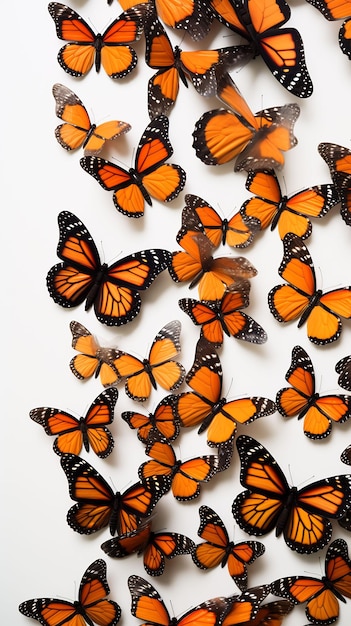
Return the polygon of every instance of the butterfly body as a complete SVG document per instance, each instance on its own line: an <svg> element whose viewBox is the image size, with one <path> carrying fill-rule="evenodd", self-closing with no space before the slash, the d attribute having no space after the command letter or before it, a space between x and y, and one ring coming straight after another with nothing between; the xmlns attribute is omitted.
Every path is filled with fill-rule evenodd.
<svg viewBox="0 0 351 626"><path fill-rule="evenodd" d="M146 444L151 433L158 432L169 441L172 441L178 437L180 429L179 423L174 414L173 406L174 404L174 396L171 394L162 399L158 404L154 412L146 415L133 411L122 412L121 417L126 421L130 428L137 429L137 433L138 439Z"/></svg>

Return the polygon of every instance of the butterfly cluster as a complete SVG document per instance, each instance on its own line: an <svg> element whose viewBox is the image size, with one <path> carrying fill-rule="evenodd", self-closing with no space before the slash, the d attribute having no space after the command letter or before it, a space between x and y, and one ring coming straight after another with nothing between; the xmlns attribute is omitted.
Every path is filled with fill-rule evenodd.
<svg viewBox="0 0 351 626"><path fill-rule="evenodd" d="M292 12L286 0L192 0L182 3L166 0L120 1L121 11L101 33L90 26L88 19L67 5L52 1L47 6L59 40L65 42L56 55L60 68L75 82L95 70L127 90L129 81L138 81L137 66L144 62L150 71L147 85L139 84L149 120L136 147L127 143L134 119L93 123L87 103L60 81L51 86L56 117L62 122L52 132L60 147L111 196L116 222L116 248L106 263L97 243L104 234L104 218L98 221L101 231L92 236L83 218L64 208L58 215L57 263L46 269L46 287L50 300L61 308L71 335L72 354L66 372L81 389L101 388L77 417L72 410L47 406L31 408L28 415L53 441L60 476L64 476L71 505L62 512L71 532L92 538L113 565L127 558L132 573L123 583L130 593L130 615L151 626L241 626L280 626L300 603L310 624L332 624L339 618L339 605L351 598L351 562L345 537L351 530L351 472L309 478L306 467L304 486L290 486L288 461L260 441L269 439L275 414L282 430L290 422L295 436L322 448L334 432L347 427L351 412L351 358L347 349L330 366L343 393L322 388L317 350L327 351L339 341L351 315L351 283L329 289L320 287L308 241L338 205L343 227L351 225L351 151L346 147L321 141L317 148L329 171L331 182L321 182L285 196L279 172L285 167L285 154L297 144L295 125L314 89L300 32L288 24ZM38 597L20 602L19 612L47 626L116 626L123 613L115 598L124 598L119 587L110 594L106 561L100 557L85 568L75 602L52 597ZM206 97L218 104L195 121L190 141L194 158L206 166L218 166L218 179L228 174L252 194L226 219L204 197L188 191L195 182L190 169L173 162L172 115L181 89L193 89L206 110ZM251 375L258 391L246 392L234 376L246 360L254 366L275 339L255 317L256 286L261 270L254 257L255 244L274 236L266 231L277 230L282 256L276 271L282 282L268 289L265 305L278 337L284 337L283 325L290 325L303 345L281 346L287 368L275 385L275 396L261 394L260 376ZM186 564L186 577L199 581L206 571L221 567L232 585L174 618L152 582L133 572L138 555L147 576L161 577L177 556ZM260 56L264 75L296 100L254 112L232 78L233 71L254 62ZM156 246L139 250L137 228L153 217L149 206L172 202L180 212L173 248ZM120 472L110 479L122 429L135 442L134 476ZM341 51L350 58L347 10L338 11L326 2L307 0L329 20L344 19L339 36ZM268 561L283 558L285 549L299 556L300 572L273 578ZM177 295L168 305L169 317L153 330L142 315L156 312L161 289ZM160 523L170 507L187 507L195 513L185 533L168 519L165 527ZM230 474L240 483L212 508L206 501ZM200 42L215 29L221 29L233 44L223 47L200 47ZM304 573L312 555L323 553L324 573L321 577ZM120 255L119 220L132 224L126 252ZM135 153L130 169L116 163L122 143ZM337 460L351 466L351 446L345 444ZM79 321L67 317L71 310L90 317L89 329ZM137 323L145 341L136 352L132 339ZM175 43L177 30L190 39L188 51ZM192 454L183 454L181 442L192 441ZM276 552L263 542L273 535L276 539ZM229 352L234 365L230 371L224 361ZM183 356L185 346L191 355L190 365ZM108 339L100 339L100 329L106 330ZM223 515L226 506L232 526Z"/></svg>

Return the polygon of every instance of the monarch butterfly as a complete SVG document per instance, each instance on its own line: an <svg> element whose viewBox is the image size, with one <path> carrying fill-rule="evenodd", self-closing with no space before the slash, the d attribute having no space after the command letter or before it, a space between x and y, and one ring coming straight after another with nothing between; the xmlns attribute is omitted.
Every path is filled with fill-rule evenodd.
<svg viewBox="0 0 351 626"><path fill-rule="evenodd" d="M107 28L102 34L95 34L86 21L75 11L68 6L57 2L49 2L48 9L50 14L55 23L57 37L67 42L60 50L57 57L60 65L66 72L75 77L87 75L95 62L95 68L98 73L102 65L108 75L114 79L123 78L133 70L137 63L137 56L133 48L129 45L140 38L142 31L142 23L143 11L136 6L121 14Z"/></svg>
<svg viewBox="0 0 351 626"><path fill-rule="evenodd" d="M248 626L281 626L282 623L287 614L291 612L294 606L292 603L287 600L281 600L266 603L261 605L256 615L253 619L248 622Z"/></svg>
<svg viewBox="0 0 351 626"><path fill-rule="evenodd" d="M183 427L190 427L200 424L198 432L201 433L207 429L207 444L213 448L234 440L238 424L248 424L254 420L273 413L276 409L275 403L270 399L259 397L240 398L227 402L225 398L221 397L222 387L222 370L219 358L215 350L204 338L200 338L197 343L194 361L192 366L186 377L186 381L193 391L180 394L176 397L175 412Z"/></svg>
<svg viewBox="0 0 351 626"><path fill-rule="evenodd" d="M103 189L114 192L113 201L117 210L129 217L139 218L143 216L145 201L152 206L151 196L162 202L169 202L178 196L184 187L186 179L186 173L179 165L164 163L174 152L168 137L169 121L165 115L159 115L150 122L143 134L137 148L134 168L128 171L104 159L94 156L83 157L80 161L82 168L99 182Z"/></svg>
<svg viewBox="0 0 351 626"><path fill-rule="evenodd" d="M195 623L199 626L214 626L222 621L221 617L224 611L230 606L232 611L231 620L227 624L242 624L248 620L257 613L259 604L268 592L266 587L255 588L240 595L227 598L218 597L206 601L191 609L178 618L171 618L163 601L156 589L147 581L139 576L133 575L128 578L128 585L132 598L131 613L137 618L143 620L151 626L189 626Z"/></svg>
<svg viewBox="0 0 351 626"><path fill-rule="evenodd" d="M150 396L152 388L157 389L157 384L169 391L173 391L179 387L183 381L185 376L185 370L182 364L173 360L180 352L180 340L181 325L178 320L173 320L164 326L157 334L153 341L148 357L142 361L136 357L128 353L120 351L116 360L115 365L120 377L120 380L125 381L125 390L128 396L134 400L141 402L145 401Z"/></svg>
<svg viewBox="0 0 351 626"><path fill-rule="evenodd" d="M311 439L321 439L326 437L331 433L332 423L344 423L351 415L350 397L346 395L329 394L320 396L315 390L315 375L312 362L306 351L300 346L295 346L292 351L291 364L285 377L291 386L278 391L276 399L278 411L286 418L297 414L299 419L304 419L304 434Z"/></svg>
<svg viewBox="0 0 351 626"><path fill-rule="evenodd" d="M283 239L284 255L278 270L279 274L287 283L273 287L268 294L268 302L271 313L280 322L287 322L300 317L298 324L299 329L307 320L307 335L310 341L318 345L325 345L338 339L342 330L341 316L347 318L351 318L351 285L326 292L316 288L316 280L314 267L312 259L307 248L301 239L292 233L288 233Z"/></svg>
<svg viewBox="0 0 351 626"><path fill-rule="evenodd" d="M250 535L262 536L276 529L276 536L283 534L286 545L291 549L300 553L310 554L319 550L329 543L332 533L331 519L341 518L351 506L351 475L344 475L329 477L313 483L299 490L295 487L290 488L279 465L264 446L251 437L240 435L236 441L241 464L240 481L245 490L234 499L232 507L233 516L240 527Z"/></svg>
<svg viewBox="0 0 351 626"><path fill-rule="evenodd" d="M63 148L69 151L83 147L86 155L98 154L102 149L106 141L115 139L121 135L129 131L131 127L128 123L121 121L109 121L97 126L91 123L87 110L78 96L67 87L59 83L55 83L52 90L56 105L56 116L65 122L55 128L55 135L58 142Z"/></svg>
<svg viewBox="0 0 351 626"><path fill-rule="evenodd" d="M117 389L109 388L101 393L90 406L85 416L78 419L69 413L56 408L40 407L31 410L29 414L30 418L43 427L47 435L57 435L54 445L54 451L59 455L70 453L79 455L83 446L88 453L90 446L100 458L105 458L110 455L114 446L114 440L111 433L106 425L111 424L114 418L114 410L118 395Z"/></svg>
<svg viewBox="0 0 351 626"><path fill-rule="evenodd" d="M118 354L118 350L114 348L101 347L95 337L83 325L76 321L70 321L70 328L72 335L72 347L81 353L72 358L69 365L72 372L78 379L84 380L94 375L96 378L100 376L100 380L104 387L108 387L117 383L119 378L118 372L113 364Z"/></svg>
<svg viewBox="0 0 351 626"><path fill-rule="evenodd" d="M351 598L351 562L349 558L347 543L340 538L333 541L328 548L325 559L325 575L320 579L307 576L295 576L277 579L271 583L272 594L287 598L295 604L306 603L306 616L313 624L332 624L339 618L339 601L346 602L345 597Z"/></svg>
<svg viewBox="0 0 351 626"><path fill-rule="evenodd" d="M193 548L194 544L193 540L183 534L171 532L165 532L161 531L157 532L152 531L152 521L151 520L141 524L136 530L126 534L118 536L104 542L101 546L102 550L109 556L115 558L122 558L136 552L139 555L143 554L143 564L147 573L152 576L159 576L163 574L165 567L166 559L172 559L176 556L190 554Z"/></svg>
<svg viewBox="0 0 351 626"><path fill-rule="evenodd" d="M257 271L254 267L246 258L241 256L237 257L226 256L222 257L212 257L214 246L204 233L189 232L183 233L178 242L184 251L173 251L168 269L171 277L176 282L185 282L191 280L189 288L198 285L198 292L201 300L212 300L221 299L227 287L241 282L256 275Z"/></svg>
<svg viewBox="0 0 351 626"><path fill-rule="evenodd" d="M339 360L336 364L335 367L336 372L339 374L338 383L342 388L351 391L351 355L348 355Z"/></svg>
<svg viewBox="0 0 351 626"><path fill-rule="evenodd" d="M196 195L186 194L185 199L186 205L182 212L182 226L177 235L177 242L188 231L204 233L210 240L215 247L227 244L232 247L241 248L246 248L252 243L255 232L259 230L260 226L257 220L251 220L249 225L244 222L240 213L236 212L229 220L226 218L222 219L214 208L204 200Z"/></svg>
<svg viewBox="0 0 351 626"><path fill-rule="evenodd" d="M121 413L122 420L125 420L131 429L137 429L137 436L139 440L146 444L151 433L157 432L164 436L167 440L172 441L178 437L180 430L180 426L179 422L174 414L174 395L168 395L161 400L156 407L153 413L150 412L148 415L133 411L126 411Z"/></svg>
<svg viewBox="0 0 351 626"><path fill-rule="evenodd" d="M219 457L216 455L205 455L192 458L184 462L177 460L173 447L166 439L159 435L155 434L151 434L146 447L146 454L152 459L141 464L138 470L138 474L141 481L148 483L150 479L161 477L172 491L173 496L180 501L188 501L197 498L200 494L200 483L207 482L212 479L219 470Z"/></svg>
<svg viewBox="0 0 351 626"><path fill-rule="evenodd" d="M351 60L351 36L350 32L351 28L351 6L349 0L343 0L339 2L332 2L329 0L307 0L307 2L319 10L326 19L331 21L345 19L339 31L339 45L343 53Z"/></svg>
<svg viewBox="0 0 351 626"><path fill-rule="evenodd" d="M232 541L229 541L229 537L223 522L217 513L211 508L207 506L199 507L200 525L197 534L206 541L195 546L192 556L194 562L200 569L208 569L221 565L222 568L227 565L229 573L241 591L245 590L247 586L247 565L251 563L264 553L265 548L262 543L254 541L244 541L236 544Z"/></svg>
<svg viewBox="0 0 351 626"><path fill-rule="evenodd" d="M267 335L263 328L251 317L240 310L248 305L248 300L247 289L241 284L228 289L224 294L221 299L209 301L199 301L188 298L179 299L178 303L181 309L188 315L195 325L201 325L201 335L215 347L217 348L221 346L223 342L223 333L229 336L256 344L261 344L267 342Z"/></svg>
<svg viewBox="0 0 351 626"><path fill-rule="evenodd" d="M165 486L158 481L149 481L148 486L137 481L123 493L113 491L109 485L99 473L85 460L74 454L64 454L61 458L61 465L67 477L70 497L77 503L69 509L67 516L68 525L76 532L83 534L92 534L108 526L112 536L116 533L123 534L135 530L140 522L151 514L160 497L165 493Z"/></svg>
<svg viewBox="0 0 351 626"><path fill-rule="evenodd" d="M266 229L270 223L272 231L277 227L281 240L289 231L303 239L308 238L312 231L312 224L309 218L323 218L331 208L339 202L338 194L334 185L330 184L317 185L303 190L291 196L283 196L278 180L274 172L269 170L249 171L245 187L256 196L244 202L240 210L242 216L245 222L251 223L252 219L260 221L261 229Z"/></svg>
<svg viewBox="0 0 351 626"><path fill-rule="evenodd" d="M327 164L331 177L340 197L341 204L340 213L342 218L348 226L351 226L351 150L339 145L330 143L320 143L318 147L318 151Z"/></svg>
<svg viewBox="0 0 351 626"><path fill-rule="evenodd" d="M218 20L250 42L255 57L260 55L275 78L291 93L301 98L307 98L312 94L313 86L306 64L305 59L303 42L300 33L294 28L280 28L290 19L291 11L285 0L262 0L258 3L251 0L211 0L210 4Z"/></svg>
<svg viewBox="0 0 351 626"><path fill-rule="evenodd" d="M173 49L171 42L155 12L150 10L145 20L144 28L146 44L145 59L148 66L158 71L148 82L148 111L151 118L161 114L168 115L175 103L178 93L180 79L187 88L187 78L190 79L195 89L203 96L215 96L217 89L216 69L220 67L222 71L243 63L251 54L249 46L234 46L212 50L201 50L183 51L177 46Z"/></svg>
<svg viewBox="0 0 351 626"><path fill-rule="evenodd" d="M64 624L68 626L81 625L90 625L94 622L100 626L116 626L121 616L121 608L117 603L107 598L110 592L106 576L106 563L102 558L91 563L84 573L79 586L78 600L73 603L61 599L47 598L40 598L28 600L19 605L20 613L36 620L45 626L58 626Z"/></svg>
<svg viewBox="0 0 351 626"><path fill-rule="evenodd" d="M119 326L133 320L140 310L141 302L139 291L147 289L152 283L159 273L166 269L170 261L170 252L160 249L153 249L137 252L123 258L110 266L101 263L97 248L89 232L81 220L69 211L62 211L58 216L59 234L59 241L57 249L57 255L63 262L55 265L49 270L46 280L49 294L58 305L67 308L78 306L85 301L85 311L94 306L95 315L99 321L110 326Z"/></svg>
<svg viewBox="0 0 351 626"><path fill-rule="evenodd" d="M297 144L297 140L293 133L293 129L300 112L299 106L295 103L263 110L255 114L251 110L228 73L224 72L218 79L217 88L217 96L231 109L225 108L215 109L204 113L196 123L193 133L193 147L198 158L207 165L221 165L236 158L234 171L270 168L275 169L281 169L284 164L283 152L291 149Z"/></svg>

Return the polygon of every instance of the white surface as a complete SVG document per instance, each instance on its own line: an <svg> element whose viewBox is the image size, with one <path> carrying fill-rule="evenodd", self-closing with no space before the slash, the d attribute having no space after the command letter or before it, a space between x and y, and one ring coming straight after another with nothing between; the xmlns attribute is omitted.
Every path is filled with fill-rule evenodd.
<svg viewBox="0 0 351 626"><path fill-rule="evenodd" d="M83 307L66 311L48 297L45 282L46 273L57 260L56 249L58 238L57 213L68 209L82 219L97 243L102 259L109 263L129 253L149 247L179 248L175 240L186 193L198 194L229 217L249 195L245 188L245 174L234 174L232 164L219 168L208 168L197 160L191 146L193 125L203 112L219 105L201 98L192 88L181 85L178 100L170 116L170 138L174 148L173 162L182 165L187 173L186 189L170 206L154 202L141 220L131 220L116 212L110 195L78 165L82 151L68 155L57 143L53 133L57 122L51 88L58 81L77 92L96 122L116 118L131 122L132 130L108 150L130 168L133 152L147 124L146 84L153 72L145 65L143 40L135 46L140 58L137 69L125 81L111 81L102 70L78 81L63 72L55 58L61 45L45 2L21 2L15 13L12 2L3 6L2 156L2 214L1 247L5 285L3 289L3 405L1 447L2 622L14 626L32 623L16 610L19 603L32 597L59 596L74 600L83 571L95 558L106 558L111 595L122 607L122 626L139 623L130 614L130 597L126 581L132 572L146 577L159 590L171 613L178 616L193 605L211 597L239 592L224 568L202 573L186 555L167 563L164 577L149 579L136 555L119 561L107 558L99 547L109 536L108 530L88 537L78 535L66 524L66 513L73 503L69 498L66 478L52 449L53 440L27 416L31 408L48 405L82 414L102 389L99 380L80 383L67 368L73 354L69 322L77 319L99 338L101 345L115 345L144 358L157 331L174 317L182 321L182 361L187 370L191 366L199 330L177 306L178 297L198 296L163 273L143 298L142 312L131 324L114 330L100 324L92 312L86 313ZM232 75L253 110L297 101L302 111L295 127L299 145L287 154L281 182L289 195L304 187L331 181L327 167L316 150L322 140L350 146L350 62L340 51L337 39L340 22L329 23L307 2L293 0L290 24L298 27L304 40L307 63L314 85L314 94L306 101L288 95L259 59ZM323 392L338 391L335 363L351 351L351 322L345 322L341 340L320 349L308 341L305 328L297 329L296 323L284 326L275 321L267 308L267 292L281 281L277 271L283 252L277 232L266 231L243 253L258 268L258 276L252 280L251 302L247 312L266 329L269 339L263 347L226 338L220 354L224 372L223 389L228 398L254 394L273 398L284 384L293 345L301 344L314 362L317 387ZM338 457L350 440L350 424L334 427L331 436L319 443L304 437L301 423L294 418L285 422L277 413L238 430L262 441L276 458L292 484L299 486L326 476L348 471ZM241 487L238 481L239 463L236 452L231 468L203 487L200 498L190 503L177 503L169 493L158 505L157 526L185 533L197 541L198 507L206 503L220 514L237 542L246 536L233 521L230 505ZM319 284L325 289L351 283L350 229L344 224L336 207L326 219L314 224L311 238L306 242L315 264ZM121 411L138 409L121 387L112 429L116 447L109 459L101 461L92 453L83 456L117 489L123 490L136 480L138 466L146 459L141 442L120 418ZM249 568L249 585L266 583L280 576L308 573L323 575L325 550L304 558L289 550L283 541L272 534L262 539L267 553ZM109 8L104 0L72 1L71 5L101 31L121 10L116 2ZM184 432L174 445L181 459L207 451L206 440L194 431ZM231 44L230 34L217 29L201 44L203 48ZM284 624L302 626L306 623L303 607L296 608ZM341 606L340 625L351 622L351 602ZM159 390L141 410L153 410L164 393ZM173 44L180 43L182 31L169 33ZM350 537L335 524L333 537ZM183 49L193 46L189 37L184 37Z"/></svg>

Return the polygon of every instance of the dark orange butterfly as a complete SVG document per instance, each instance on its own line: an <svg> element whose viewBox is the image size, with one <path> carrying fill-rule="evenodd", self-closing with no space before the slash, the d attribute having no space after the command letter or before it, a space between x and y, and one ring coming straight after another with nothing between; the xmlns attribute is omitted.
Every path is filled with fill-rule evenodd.
<svg viewBox="0 0 351 626"><path fill-rule="evenodd" d="M139 440L146 444L151 433L158 432L168 440L173 441L178 437L180 429L180 425L174 413L174 395L168 395L161 400L156 407L153 413L150 412L148 415L133 411L126 411L121 413L121 418L125 420L131 429L137 429L137 435Z"/></svg>
<svg viewBox="0 0 351 626"><path fill-rule="evenodd" d="M291 364L286 374L285 378L291 386L278 391L276 401L278 410L285 418L297 415L299 419L304 419L304 434L311 439L323 439L331 433L332 423L343 423L351 417L351 407L350 396L338 394L321 395L315 391L315 375L312 362L306 351L300 346L295 346L292 351Z"/></svg>
<svg viewBox="0 0 351 626"><path fill-rule="evenodd" d="M211 343L217 348L221 346L223 342L223 333L234 338L258 344L266 343L267 339L267 335L263 328L253 319L241 310L248 305L248 289L242 284L237 285L232 288L228 288L221 299L209 301L204 300L200 301L188 298L179 299L178 303L181 309L188 315L195 325L201 325L201 336Z"/></svg>
<svg viewBox="0 0 351 626"><path fill-rule="evenodd" d="M252 243L255 232L259 230L261 224L256 220L252 219L248 226L243 220L240 212L236 212L229 220L226 218L222 219L216 210L208 203L200 197L190 194L186 194L185 199L186 205L182 212L182 226L177 235L177 242L187 232L201 232L205 234L215 247L226 244L232 247L239 248L245 248Z"/></svg>
<svg viewBox="0 0 351 626"><path fill-rule="evenodd" d="M68 6L57 2L49 2L48 7L49 12L55 23L57 38L68 42L60 50L58 54L58 62L65 71L71 75L77 77L86 75L95 63L95 68L98 73L102 65L109 76L114 79L123 78L133 70L137 63L137 56L133 48L129 45L140 38L142 31L142 23L143 11L136 7L129 9L112 22L102 34L95 34L86 21L75 11Z"/></svg>
<svg viewBox="0 0 351 626"><path fill-rule="evenodd" d="M142 402L149 398L152 388L157 389L157 384L169 391L177 389L182 383L185 377L185 370L181 363L173 360L180 352L180 340L181 325L178 320L173 320L164 326L157 334L153 341L148 357L143 360L123 351L119 351L115 364L117 370L119 375L119 380L125 383L125 390L127 395L134 400Z"/></svg>
<svg viewBox="0 0 351 626"><path fill-rule="evenodd" d="M351 7L350 0L338 0L337 2L329 0L307 0L307 2L319 10L326 19L331 21L345 19L339 31L339 45L343 53L351 60Z"/></svg>
<svg viewBox="0 0 351 626"><path fill-rule="evenodd" d="M56 114L64 123L56 127L55 132L56 139L63 148L69 151L83 147L85 155L89 155L98 154L102 149L106 141L113 140L129 131L131 127L127 122L113 120L103 123L97 126L91 123L90 118L86 109L79 97L67 87L59 83L55 83L53 87L53 94L56 104Z"/></svg>
<svg viewBox="0 0 351 626"><path fill-rule="evenodd" d="M88 453L91 448L101 458L105 458L111 453L114 446L114 440L110 431L106 426L112 423L114 416L114 411L118 396L118 389L110 388L101 393L93 402L85 415L78 419L69 413L56 408L40 407L31 410L29 414L31 419L42 426L48 435L56 435L57 437L54 443L54 451L59 455L70 453L79 455L83 446Z"/></svg>
<svg viewBox="0 0 351 626"><path fill-rule="evenodd" d="M100 376L100 380L104 387L108 387L117 383L119 378L118 372L114 365L114 362L118 355L119 351L111 347L101 347L95 337L83 325L76 321L70 321L70 327L72 334L72 347L81 353L72 358L69 365L72 372L78 379L84 380L93 376L96 378Z"/></svg>
<svg viewBox="0 0 351 626"><path fill-rule="evenodd" d="M188 231L184 233L179 239L178 243L184 250L173 252L169 266L169 273L175 282L190 282L189 289L197 286L200 300L212 300L221 299L227 286L235 285L256 275L257 271L247 259L241 256L235 257L228 256L220 257L213 257L214 246L204 233Z"/></svg>
<svg viewBox="0 0 351 626"><path fill-rule="evenodd" d="M149 11L145 20L144 30L146 43L145 58L147 65L158 72L148 80L148 111L151 118L161 114L168 115L176 100L179 89L179 78L187 88L189 78L197 91L204 96L215 96L217 91L217 79L216 72L218 67L223 71L245 62L247 58L252 56L249 46L234 46L212 50L201 50L183 51L177 46L173 49L171 42L155 12Z"/></svg>
<svg viewBox="0 0 351 626"><path fill-rule="evenodd" d="M152 521L150 520L145 523L142 523L136 530L126 534L118 536L104 542L101 546L102 550L109 556L113 558L122 558L128 556L133 553L143 556L143 564L147 573L152 576L159 576L163 574L165 566L166 559L172 559L176 556L190 554L194 546L194 542L188 537L182 534L178 533L162 531L156 532L152 531Z"/></svg>
<svg viewBox="0 0 351 626"><path fill-rule="evenodd" d="M351 391L351 355L348 355L339 360L335 366L335 371L339 374L338 383L342 388Z"/></svg>
<svg viewBox="0 0 351 626"><path fill-rule="evenodd" d="M100 626L115 626L119 621L121 614L121 608L117 603L107 598L110 592L106 576L106 564L104 560L98 559L89 565L84 573L79 586L78 601L70 602L62 599L48 598L36 598L22 602L19 606L20 613L36 620L44 626L59 626L63 624L70 626L82 626L96 624Z"/></svg>
<svg viewBox="0 0 351 626"><path fill-rule="evenodd" d="M351 598L351 562L348 555L347 543L342 539L336 539L329 545L325 559L325 575L320 579L307 576L294 576L277 579L271 584L272 593L278 596L287 598L295 604L306 603L306 617L314 624L332 624L339 618L339 601L346 602L345 597Z"/></svg>
<svg viewBox="0 0 351 626"><path fill-rule="evenodd" d="M299 317L298 328L307 322L307 334L310 341L318 345L325 345L338 339L342 330L342 325L340 317L351 318L351 285L341 288L325 292L320 289L316 289L316 280L313 262L308 250L302 240L292 233L288 233L283 240L284 251L283 258L278 270L279 275L287 282L271 289L268 295L268 302L271 313L280 322L288 322Z"/></svg>
<svg viewBox="0 0 351 626"><path fill-rule="evenodd" d="M62 211L57 218L60 232L57 253L62 262L55 265L49 270L46 280L49 293L55 302L61 306L67 308L75 307L85 302L85 309L89 310L93 306L97 319L101 322L110 326L118 326L130 322L139 313L141 305L141 299L139 291L147 289L158 275L169 266L170 254L167 250L155 249L147 250L134 253L109 266L101 263L97 248L89 232L81 220L69 211Z"/></svg>
<svg viewBox="0 0 351 626"><path fill-rule="evenodd" d="M219 457L216 455L206 455L195 457L183 462L177 459L172 445L164 438L160 435L155 433L150 435L146 448L146 454L151 457L151 461L147 461L140 465L138 472L140 480L147 484L150 479L159 478L167 484L173 495L178 501L188 501L198 497L200 494L200 483L207 482L212 479L219 470Z"/></svg>
<svg viewBox="0 0 351 626"><path fill-rule="evenodd" d="M169 121L165 115L160 115L153 119L145 130L137 148L134 168L126 170L102 158L93 156L81 158L80 163L84 170L96 179L103 188L108 191L113 191L113 201L116 209L126 216L137 218L143 216L145 201L150 205L152 204L151 196L162 202L169 202L178 196L184 187L186 179L186 173L179 165L164 163L174 152L168 137Z"/></svg>
<svg viewBox="0 0 351 626"><path fill-rule="evenodd" d="M334 185L330 184L317 185L303 190L291 196L282 195L278 179L273 170L259 170L257 171L249 172L246 183L246 187L255 197L245 201L240 210L245 223L251 224L252 220L259 221L262 230L270 225L272 231L277 227L281 240L289 232L294 233L302 239L308 238L312 231L312 224L309 218L323 218L331 208L339 202L338 193Z"/></svg>
<svg viewBox="0 0 351 626"><path fill-rule="evenodd" d="M351 226L351 150L339 145L331 143L320 143L318 147L319 153L325 161L329 169L332 180L339 194L339 199L341 203L340 213L342 218L348 226ZM350 24L351 27L351 19Z"/></svg>
<svg viewBox="0 0 351 626"><path fill-rule="evenodd" d="M141 521L150 515L161 496L165 493L165 485L156 480L148 482L148 486L138 481L122 493L113 491L109 485L99 473L87 462L75 454L64 454L61 458L61 464L68 480L70 498L76 502L69 510L67 516L67 522L72 529L81 534L92 534L108 526L112 536L116 533L123 534L135 530Z"/></svg>
<svg viewBox="0 0 351 626"><path fill-rule="evenodd" d="M253 541L244 541L236 544L232 541L229 541L229 536L222 520L214 510L207 506L202 506L199 508L200 524L197 534L206 541L195 546L192 556L194 562L200 569L207 569L215 567L219 565L223 568L227 565L229 573L241 591L245 590L247 586L247 566L264 553L265 549L264 545L259 542Z"/></svg>
<svg viewBox="0 0 351 626"><path fill-rule="evenodd" d="M299 106L295 103L263 110L255 114L251 110L228 73L224 73L218 78L217 93L218 97L230 108L220 108L205 112L196 123L193 133L193 147L198 158L207 165L221 165L230 161L235 158L235 171L263 169L281 169L284 164L283 152L289 150L297 144L297 140L293 133L293 129L300 112Z"/></svg>
<svg viewBox="0 0 351 626"><path fill-rule="evenodd" d="M301 98L307 98L312 94L313 86L306 64L305 59L303 42L300 33L294 28L280 28L290 19L291 11L285 0L261 0L257 3L253 0L211 0L210 5L218 19L229 28L249 41L255 57L260 55L270 70L273 76L291 93Z"/></svg>
<svg viewBox="0 0 351 626"><path fill-rule="evenodd" d="M240 398L230 401L221 396L222 390L222 370L219 358L212 345L201 337L197 343L194 362L186 377L186 381L193 391L180 394L176 397L175 412L183 427L192 427L200 424L198 432L204 432L207 428L207 444L213 448L234 440L238 424L248 424L254 420L273 413L276 409L275 403L269 399L261 397L254 397Z"/></svg>
<svg viewBox="0 0 351 626"><path fill-rule="evenodd" d="M240 527L250 535L262 536L275 529L277 537L283 534L286 545L299 553L313 554L329 543L332 533L331 519L341 518L351 506L351 475L344 475L329 477L313 483L299 490L295 487L290 488L279 465L264 446L251 437L240 435L236 441L241 463L240 481L245 490L237 495L233 502L232 509L234 518Z"/></svg>

